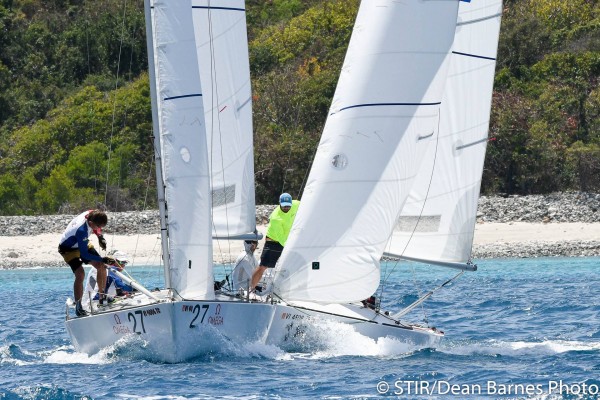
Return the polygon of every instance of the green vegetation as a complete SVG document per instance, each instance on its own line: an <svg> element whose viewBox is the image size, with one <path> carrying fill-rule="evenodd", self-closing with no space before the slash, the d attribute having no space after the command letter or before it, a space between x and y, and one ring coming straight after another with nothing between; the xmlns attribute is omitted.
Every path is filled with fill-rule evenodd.
<svg viewBox="0 0 600 400"><path fill-rule="evenodd" d="M102 203L114 211L155 207L151 122L142 0L0 0L0 215L73 212ZM505 5L499 50L490 135L482 187L483 193L543 193L560 190L600 191L600 5L597 1L577 0L566 3L555 0L508 0ZM256 180L257 203L272 203L283 189L295 195L300 194L330 105L358 7L359 0L247 0L250 52L253 79Z"/></svg>

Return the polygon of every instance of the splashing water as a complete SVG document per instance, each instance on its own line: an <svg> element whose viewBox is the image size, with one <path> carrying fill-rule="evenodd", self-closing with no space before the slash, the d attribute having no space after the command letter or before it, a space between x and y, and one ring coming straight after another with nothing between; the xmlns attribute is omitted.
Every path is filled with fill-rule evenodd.
<svg viewBox="0 0 600 400"><path fill-rule="evenodd" d="M479 263L479 271L454 282L426 303L428 319L447 333L437 349L422 349L388 338L370 339L355 332L351 326L331 321L316 321L297 334L289 345L279 347L261 342L239 343L216 337L213 351L194 360L176 364L159 363L138 335L128 336L92 356L74 352L64 326L64 299L72 295L72 272L67 269L0 270L0 356L0 399L168 399L359 398L380 398L376 385L382 381L410 380L432 382L442 380L459 385L484 385L488 382L547 386L549 380L561 380L570 385L598 385L597 372L600 368L600 331L597 317L600 313L598 259L491 260ZM390 277L389 284L394 293L383 298L382 308L399 311L414 291L413 278L421 279L424 287L432 287L448 278L447 270L425 268L414 273L399 270ZM593 399L599 396L544 394L519 398L561 399ZM148 276L161 275L157 268L148 272ZM409 398L431 398L425 395Z"/></svg>

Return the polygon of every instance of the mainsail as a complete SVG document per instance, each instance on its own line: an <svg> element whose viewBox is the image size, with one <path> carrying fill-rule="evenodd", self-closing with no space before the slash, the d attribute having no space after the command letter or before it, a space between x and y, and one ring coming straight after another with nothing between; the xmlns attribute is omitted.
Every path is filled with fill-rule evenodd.
<svg viewBox="0 0 600 400"><path fill-rule="evenodd" d="M254 168L252 123L252 105L249 62L247 40L245 4L243 0L192 0L192 12L197 41L197 61L202 82L212 190L212 233L214 237L229 238L256 232L255 211Z"/></svg>
<svg viewBox="0 0 600 400"><path fill-rule="evenodd" d="M190 1L163 1L157 0L153 2L152 16L153 40L160 133L160 150L162 161L162 172L168 209L169 275L171 288L184 298L209 299L214 298L212 266L212 248L210 211L211 205L209 167L201 84L196 55L196 43Z"/></svg>
<svg viewBox="0 0 600 400"><path fill-rule="evenodd" d="M502 7L501 0L481 0L460 3L455 39L453 46L450 67L442 104L439 136L437 146L431 146L400 217L387 251L392 254L426 262L441 263L466 263L470 259L481 179L488 135L489 119Z"/></svg>
<svg viewBox="0 0 600 400"><path fill-rule="evenodd" d="M367 298L377 289L380 279L379 262L428 145L438 132L439 112L446 75L448 57L454 37L459 1L415 1L367 0L361 4L332 105L294 224L276 271L274 292L286 300L303 300L326 303L343 303Z"/></svg>

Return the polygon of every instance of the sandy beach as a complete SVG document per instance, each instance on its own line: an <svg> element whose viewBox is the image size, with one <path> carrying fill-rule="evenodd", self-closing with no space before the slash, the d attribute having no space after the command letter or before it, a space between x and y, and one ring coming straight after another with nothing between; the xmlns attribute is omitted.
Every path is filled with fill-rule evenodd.
<svg viewBox="0 0 600 400"><path fill-rule="evenodd" d="M474 239L474 256L477 257L478 249L493 246L497 248L515 248L533 246L548 248L556 247L564 243L584 243L600 241L600 223L538 223L511 222L507 223L477 223ZM46 233L34 236L0 236L0 268L7 268L41 266L59 266L64 265L60 256L57 252L57 242L60 234L52 233ZM107 234L108 250L117 249L128 254L132 265L156 265L161 263L160 257L161 251L160 238L158 234L151 234L115 235ZM227 262L235 259L242 249L242 243L238 241L217 241L214 245L214 261L219 262ZM266 227L262 225L257 228L263 234ZM258 255L262 247L262 241L259 246ZM591 255L599 255L593 251Z"/></svg>
<svg viewBox="0 0 600 400"><path fill-rule="evenodd" d="M600 223L540 223L511 222L507 223L482 223L476 225L474 240L474 246L497 243L515 243L536 241L541 242L587 241L600 240Z"/></svg>

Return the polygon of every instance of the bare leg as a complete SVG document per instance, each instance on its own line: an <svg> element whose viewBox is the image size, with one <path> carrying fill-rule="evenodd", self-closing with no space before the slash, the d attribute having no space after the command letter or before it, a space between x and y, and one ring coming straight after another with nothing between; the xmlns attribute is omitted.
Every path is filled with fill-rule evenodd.
<svg viewBox="0 0 600 400"><path fill-rule="evenodd" d="M263 275L267 267L263 266L259 266L253 273L250 288L252 292L256 286L259 282Z"/></svg>
<svg viewBox="0 0 600 400"><path fill-rule="evenodd" d="M85 272L83 267L80 267L74 272L75 276L74 284L73 288L74 296L76 302L81 301L83 294L83 284L85 276Z"/></svg>
<svg viewBox="0 0 600 400"><path fill-rule="evenodd" d="M99 299L103 299L103 295L105 291L106 282L107 276L107 272L106 268L104 264L100 262L93 262L92 265L97 271L97 280Z"/></svg>

